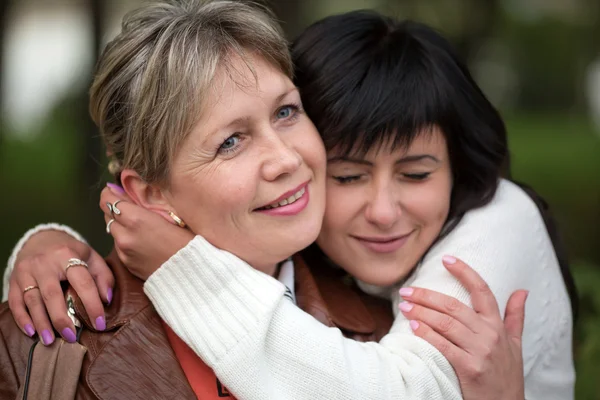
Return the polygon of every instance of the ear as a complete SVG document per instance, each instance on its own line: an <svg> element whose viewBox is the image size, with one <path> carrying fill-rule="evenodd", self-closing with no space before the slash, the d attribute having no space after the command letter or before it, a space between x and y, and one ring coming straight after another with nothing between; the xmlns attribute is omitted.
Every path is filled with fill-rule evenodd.
<svg viewBox="0 0 600 400"><path fill-rule="evenodd" d="M130 198L138 205L152 211L157 212L163 216L168 213L172 209L171 205L158 184L150 184L146 182L140 177L138 173L130 169L126 169L121 172L121 180L122 186Z"/></svg>

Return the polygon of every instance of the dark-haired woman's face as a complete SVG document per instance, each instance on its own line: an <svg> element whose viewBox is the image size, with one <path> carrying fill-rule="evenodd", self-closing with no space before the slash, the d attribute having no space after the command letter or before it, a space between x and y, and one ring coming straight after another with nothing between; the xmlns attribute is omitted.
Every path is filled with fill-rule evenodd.
<svg viewBox="0 0 600 400"><path fill-rule="evenodd" d="M380 150L374 149L361 158L339 157L333 152L328 153L327 182L327 203L323 226L317 242L320 247L333 261L355 277L366 283L383 286L393 284L405 278L416 265L438 236L448 216L452 183L450 166L445 138L438 128L419 134L408 148L391 149L384 146Z"/></svg>

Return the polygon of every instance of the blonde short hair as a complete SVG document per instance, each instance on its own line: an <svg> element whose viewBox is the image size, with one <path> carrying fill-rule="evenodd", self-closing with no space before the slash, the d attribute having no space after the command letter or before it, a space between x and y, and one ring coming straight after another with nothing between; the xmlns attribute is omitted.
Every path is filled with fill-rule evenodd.
<svg viewBox="0 0 600 400"><path fill-rule="evenodd" d="M246 1L224 0L180 0L154 2L128 14L124 19L121 33L108 44L98 63L95 78L90 91L90 113L100 132L108 149L117 164L116 175L121 168L132 168L148 183L167 183L170 162L198 119L218 69L223 68L228 72L232 54L239 55L248 63L248 53L259 55L289 77L292 78L292 66L287 43L273 14L264 6Z"/></svg>

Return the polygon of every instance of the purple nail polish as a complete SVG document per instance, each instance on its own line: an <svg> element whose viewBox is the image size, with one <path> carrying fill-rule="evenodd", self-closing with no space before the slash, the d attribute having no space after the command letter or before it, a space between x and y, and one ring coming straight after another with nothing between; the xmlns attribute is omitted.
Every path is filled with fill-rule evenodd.
<svg viewBox="0 0 600 400"><path fill-rule="evenodd" d="M113 193L118 194L116 195L121 195L125 193L124 189L120 186L116 184L112 183L107 183L107 187L113 191Z"/></svg>
<svg viewBox="0 0 600 400"><path fill-rule="evenodd" d="M74 332L69 328L64 328L61 333L62 333L62 336L68 341L66 342L72 343L76 342L76 336Z"/></svg>
<svg viewBox="0 0 600 400"><path fill-rule="evenodd" d="M112 288L109 287L107 290L107 304L110 305L112 301L113 296L113 292Z"/></svg>
<svg viewBox="0 0 600 400"><path fill-rule="evenodd" d="M24 327L24 329L26 333L29 337L31 337L35 334L35 330L31 324L26 324Z"/></svg>
<svg viewBox="0 0 600 400"><path fill-rule="evenodd" d="M96 318L95 323L96 330L102 331L106 329L106 325L105 320L103 316L101 316Z"/></svg>
<svg viewBox="0 0 600 400"><path fill-rule="evenodd" d="M54 338L50 331L46 329L42 331L41 339L42 337L42 343L47 346L53 343L54 339Z"/></svg>

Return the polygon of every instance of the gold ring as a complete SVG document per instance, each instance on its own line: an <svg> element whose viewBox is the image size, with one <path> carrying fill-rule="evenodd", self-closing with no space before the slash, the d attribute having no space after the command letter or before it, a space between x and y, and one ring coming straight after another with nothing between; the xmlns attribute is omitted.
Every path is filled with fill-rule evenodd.
<svg viewBox="0 0 600 400"><path fill-rule="evenodd" d="M88 264L84 261L76 258L72 258L70 259L69 259L66 267L65 268L65 275L69 268L76 266L82 266L86 268L88 268Z"/></svg>
<svg viewBox="0 0 600 400"><path fill-rule="evenodd" d="M28 287L24 288L23 293L24 294L29 291L34 289L38 289L40 288L36 285L31 285L33 286L26 286Z"/></svg>
<svg viewBox="0 0 600 400"><path fill-rule="evenodd" d="M110 234L111 232L110 228L112 223L116 220L113 218L114 219L110 219L106 226L106 230L107 234Z"/></svg>
<svg viewBox="0 0 600 400"><path fill-rule="evenodd" d="M184 221L179 217L171 211L169 211L169 215L175 222L179 227L184 228L185 228L186 225Z"/></svg>

